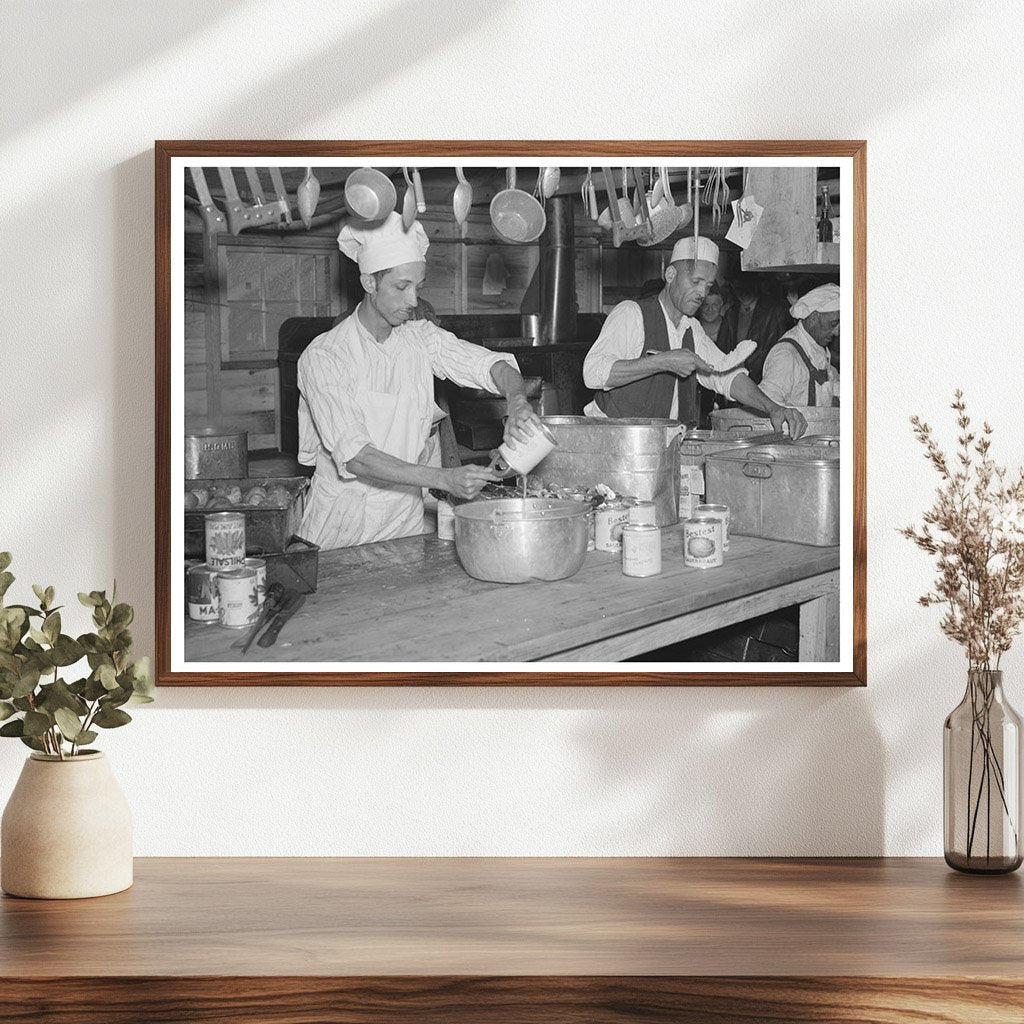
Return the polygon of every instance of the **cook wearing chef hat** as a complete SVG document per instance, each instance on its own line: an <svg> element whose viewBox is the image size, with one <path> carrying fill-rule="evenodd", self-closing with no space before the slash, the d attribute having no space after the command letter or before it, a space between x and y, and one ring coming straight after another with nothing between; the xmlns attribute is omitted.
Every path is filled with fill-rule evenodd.
<svg viewBox="0 0 1024 1024"><path fill-rule="evenodd" d="M700 424L699 385L767 415L778 432L786 427L795 438L806 430L806 421L796 409L787 409L768 399L730 354L723 353L708 336L695 316L716 278L719 255L718 245L706 237L689 235L676 242L664 274L665 284L659 295L619 303L608 316L584 363L584 383L598 393L583 412L592 417L672 418L690 428ZM756 346L737 345L740 360Z"/></svg>
<svg viewBox="0 0 1024 1024"><path fill-rule="evenodd" d="M831 362L828 347L839 335L840 305L840 290L838 284L826 283L807 292L790 307L791 316L798 321L797 325L782 336L769 352L765 361L761 387L773 399L783 404L802 406L830 406L839 404L839 374Z"/></svg>
<svg viewBox="0 0 1024 1024"><path fill-rule="evenodd" d="M538 419L527 401L515 358L464 341L419 315L417 307L426 274L427 233L417 221L406 231L400 215L393 213L381 221L346 223L337 238L341 251L358 265L365 296L352 313L310 344L298 361L299 409L299 462L316 467L299 535L326 550L424 533L423 489L435 488L466 499L475 497L486 482L500 479L489 468L474 465L442 468L430 435L434 425L444 416L433 399L434 377L447 378L459 386L483 389L508 399L505 440L523 441Z"/></svg>

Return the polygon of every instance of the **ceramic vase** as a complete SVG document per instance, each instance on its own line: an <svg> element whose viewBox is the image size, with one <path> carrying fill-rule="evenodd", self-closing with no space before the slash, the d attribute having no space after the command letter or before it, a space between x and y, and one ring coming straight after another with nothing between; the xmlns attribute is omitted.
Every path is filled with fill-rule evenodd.
<svg viewBox="0 0 1024 1024"><path fill-rule="evenodd" d="M52 755L33 753L25 763L0 823L0 888L10 895L44 899L69 899L102 896L128 889L133 881L132 821L129 807L103 752L87 751L62 760Z"/></svg>

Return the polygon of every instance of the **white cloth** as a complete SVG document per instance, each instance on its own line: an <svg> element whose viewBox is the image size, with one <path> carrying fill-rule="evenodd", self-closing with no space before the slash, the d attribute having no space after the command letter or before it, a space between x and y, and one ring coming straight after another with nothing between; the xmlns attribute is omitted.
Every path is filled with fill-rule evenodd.
<svg viewBox="0 0 1024 1024"><path fill-rule="evenodd" d="M640 358L646 349L642 313L639 305L633 300L625 300L615 306L609 314L597 339L585 358L583 372L586 387L596 390L608 390L607 381L614 362ZM695 353L709 363L717 364L727 356L709 338L697 318L682 316L678 326L673 325L661 301L668 332L670 349L680 349L685 331L692 328ZM740 368L727 373L710 375L698 373L697 380L703 386L729 398L732 384L736 377L747 372ZM594 400L584 408L584 415L598 418L606 417ZM677 418L678 408L678 386L674 389L670 417Z"/></svg>
<svg viewBox="0 0 1024 1024"><path fill-rule="evenodd" d="M804 363L790 345L777 343L769 351L764 364L760 388L770 398L780 405L803 407L807 404L809 373ZM839 375L831 363L828 349L818 344L800 323L778 339L794 341L807 355L815 370L827 369L828 378L824 383L815 385L816 406L831 406L833 397L839 398Z"/></svg>
<svg viewBox="0 0 1024 1024"><path fill-rule="evenodd" d="M681 260L694 260L696 255L696 260L709 262L717 265L719 261L719 247L707 237L698 236L696 241L692 235L688 235L676 242L671 253L670 262Z"/></svg>
<svg viewBox="0 0 1024 1024"><path fill-rule="evenodd" d="M429 241L423 226L415 220L407 233L404 227L403 220L400 214L392 212L383 221L370 223L350 222L343 226L338 237L339 249L347 256L358 263L360 273L367 274L413 262L425 261L425 254L429 246Z"/></svg>
<svg viewBox="0 0 1024 1024"><path fill-rule="evenodd" d="M811 290L790 307L790 313L794 320L802 320L814 312L837 312L840 307L840 291L839 286L833 283L827 283Z"/></svg>
<svg viewBox="0 0 1024 1024"><path fill-rule="evenodd" d="M316 467L300 532L305 539L328 549L423 533L423 504L421 487L356 479L345 464L367 444L414 465L431 461L428 440L432 425L444 415L433 401L433 377L447 378L459 385L498 392L489 372L495 363L505 362L517 369L514 357L471 344L425 320L407 322L393 329L384 342L378 342L359 320L358 310L310 344L298 361L299 410L299 462Z"/></svg>

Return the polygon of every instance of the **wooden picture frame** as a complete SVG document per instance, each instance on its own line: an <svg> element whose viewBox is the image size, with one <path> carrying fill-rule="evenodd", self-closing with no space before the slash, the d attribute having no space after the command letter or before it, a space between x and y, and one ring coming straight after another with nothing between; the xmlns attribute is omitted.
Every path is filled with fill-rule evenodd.
<svg viewBox="0 0 1024 1024"><path fill-rule="evenodd" d="M462 685L483 686L866 685L866 495L865 490L866 338L866 143L862 141L388 141L158 141L155 145L155 435L157 684L162 685ZM180 493L186 363L184 323L187 315L195 332L225 315L211 300L202 308L185 306L185 181L189 168L276 168L404 165L431 167L541 167L557 163L579 197L578 177L592 164L603 205L599 165L693 167L835 167L842 235L834 250L841 282L842 377L841 540L837 548L811 548L798 571L787 568L774 585L757 574L769 557L765 549L734 540L744 577L762 589L723 588L711 608L687 605L691 577L652 583L605 572L584 584L582 570L573 582L479 585L519 593L514 602L476 590L468 604L449 588L443 607L411 592L397 569L393 589L416 601L424 639L442 638L453 659L430 660L388 656L387 647L416 639L401 601L386 601L386 578L375 574L373 621L366 610L368 580L396 555L373 544L329 553L336 579L356 580L366 630L384 630L374 659L297 661L293 649L280 648L273 657L256 649L234 661L216 662L187 656L184 638L183 505ZM721 624L749 619L779 606L780 600L799 606L800 662L713 663L621 661L615 651L637 656L646 645L659 647ZM232 372L273 375L242 330L241 341L220 339L215 352L205 335L207 363L191 364L189 373L209 376L226 364ZM454 622L485 606L491 615L485 643L482 624L462 649ZM202 287L217 285L216 246L212 231L203 233ZM660 597L602 602L587 596L592 587L610 595L639 583ZM556 640L541 641L535 631L570 608L574 616ZM310 275L338 273L322 245L315 251L326 263L303 262L305 289ZM552 612L540 615L536 598L546 593L559 595ZM306 605L326 609L329 596L321 587ZM415 550L424 566L435 556L426 552L427 538ZM226 214L227 201L205 211L210 218ZM354 626L348 633L353 642L370 639ZM240 201L251 210L258 205L254 192ZM291 218L297 218L294 197L285 192ZM516 655L508 660L501 645L505 637ZM530 171L524 171L520 187L531 190ZM266 205L274 204L273 189L267 184ZM189 196L193 217L200 204Z"/></svg>

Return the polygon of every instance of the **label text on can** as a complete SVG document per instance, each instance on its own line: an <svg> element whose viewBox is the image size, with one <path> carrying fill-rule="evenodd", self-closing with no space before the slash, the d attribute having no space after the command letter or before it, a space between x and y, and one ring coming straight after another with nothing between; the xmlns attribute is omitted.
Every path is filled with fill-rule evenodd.
<svg viewBox="0 0 1024 1024"><path fill-rule="evenodd" d="M245 517L243 513L225 512L218 512L204 515L206 548L206 563L215 569L234 569L243 567L245 562Z"/></svg>
<svg viewBox="0 0 1024 1024"><path fill-rule="evenodd" d="M258 607L261 609L264 603L267 589L266 576L266 562L263 558L247 557L244 561L244 567L254 569L256 573Z"/></svg>
<svg viewBox="0 0 1024 1024"><path fill-rule="evenodd" d="M625 575L637 577L648 577L660 574L662 570L661 547L661 534L659 528L651 524L626 524L622 530L622 570Z"/></svg>
<svg viewBox="0 0 1024 1024"><path fill-rule="evenodd" d="M729 538L730 512L729 507L723 504L699 504L693 510L693 516L705 516L709 515L722 520L723 524L723 530L722 547L723 551L728 552L730 547Z"/></svg>
<svg viewBox="0 0 1024 1024"><path fill-rule="evenodd" d="M186 586L188 614L192 620L204 622L216 622L219 618L219 607L217 571L206 564L199 564L189 568L186 577Z"/></svg>
<svg viewBox="0 0 1024 1024"><path fill-rule="evenodd" d="M695 517L686 521L683 528L684 546L684 565L696 568L708 568L721 566L723 562L722 536L723 526L722 519L708 517Z"/></svg>
<svg viewBox="0 0 1024 1024"><path fill-rule="evenodd" d="M220 625L231 628L243 628L253 623L258 618L258 598L255 568L243 568L224 571L218 574L218 585L220 597Z"/></svg>
<svg viewBox="0 0 1024 1024"><path fill-rule="evenodd" d="M595 509L595 544L596 550L617 553L621 551L621 537L622 529L628 520L628 508L624 505L615 504L602 508Z"/></svg>

